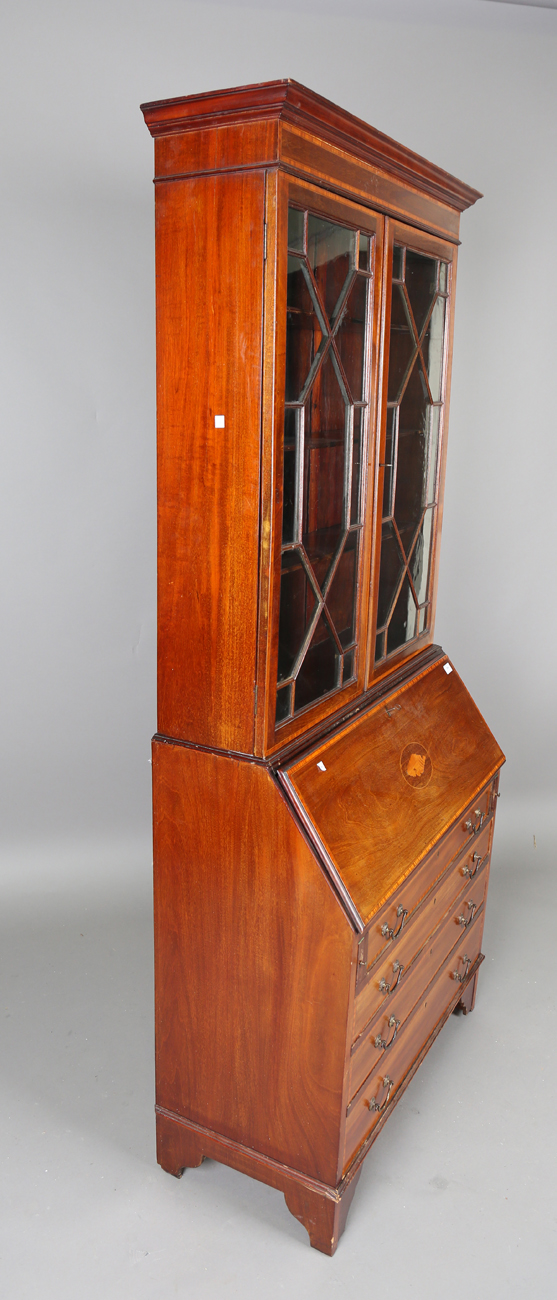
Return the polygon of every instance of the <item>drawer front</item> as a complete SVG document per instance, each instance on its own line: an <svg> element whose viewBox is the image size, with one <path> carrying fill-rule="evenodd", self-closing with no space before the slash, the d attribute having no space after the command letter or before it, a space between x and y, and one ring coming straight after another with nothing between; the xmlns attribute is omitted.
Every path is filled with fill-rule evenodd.
<svg viewBox="0 0 557 1300"><path fill-rule="evenodd" d="M482 914L449 956L435 978L421 996L420 1001L395 1044L388 1060L373 1071L349 1105L346 1126L344 1156L344 1172L361 1145L370 1135L388 1104L396 1095L407 1074L445 1011L458 996L458 986L480 953L482 932Z"/></svg>
<svg viewBox="0 0 557 1300"><path fill-rule="evenodd" d="M409 924L413 913L419 905L424 896L453 859L469 844L471 854L476 850L476 841L492 811L493 791L497 778L465 811L457 824L442 839L425 860L395 892L373 920L362 942L362 950L366 952L365 965L369 968L380 954L391 946L394 936L400 935Z"/></svg>
<svg viewBox="0 0 557 1300"><path fill-rule="evenodd" d="M471 898L476 899L476 893L470 891L475 882L475 875L470 879L471 874L481 862L482 881L480 893L483 898L483 868L487 862L490 825L477 837L474 852L479 852L479 857L472 862L473 854L469 851L464 858L451 866L431 890L417 912L408 929L404 929L398 938L389 945L388 953L377 961L355 1000L353 1038L357 1038L363 1029L380 1008L387 1007L411 973L412 964L447 913L464 891L469 890ZM468 873L463 877L464 868Z"/></svg>
<svg viewBox="0 0 557 1300"><path fill-rule="evenodd" d="M475 838L465 853L459 855L458 868L461 877L471 882L489 863L489 839L492 826L491 820L483 832Z"/></svg>
<svg viewBox="0 0 557 1300"><path fill-rule="evenodd" d="M486 822L493 812L493 804L497 802L494 795L498 777L496 781L491 783L487 790L472 803L462 816L460 820L444 838L440 845L447 861L451 861L468 846L470 853L475 851L476 843L483 830Z"/></svg>
<svg viewBox="0 0 557 1300"><path fill-rule="evenodd" d="M453 903L449 915L415 961L408 973L408 982L402 979L395 992L385 998L382 1007L354 1044L350 1067L349 1098L353 1097L372 1070L377 1067L388 1072L395 1045L404 1030L404 1025L423 993L462 935L465 926L471 927L484 903L488 872L482 867L478 876L462 890L462 876L457 872L451 872L451 879L459 881L460 897Z"/></svg>

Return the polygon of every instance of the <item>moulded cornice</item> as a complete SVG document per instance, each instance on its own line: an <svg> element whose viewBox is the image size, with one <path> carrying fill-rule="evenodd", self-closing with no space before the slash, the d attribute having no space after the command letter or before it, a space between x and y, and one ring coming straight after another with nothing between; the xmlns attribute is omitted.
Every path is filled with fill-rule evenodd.
<svg viewBox="0 0 557 1300"><path fill-rule="evenodd" d="M481 193L336 105L292 79L270 82L148 103L141 105L147 126L154 137L242 122L266 119L283 121L302 129L394 177L462 212L482 197Z"/></svg>

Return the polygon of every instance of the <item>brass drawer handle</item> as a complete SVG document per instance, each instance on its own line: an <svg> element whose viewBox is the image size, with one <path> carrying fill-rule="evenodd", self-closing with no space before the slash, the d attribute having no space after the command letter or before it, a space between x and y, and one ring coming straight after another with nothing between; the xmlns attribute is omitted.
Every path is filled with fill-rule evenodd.
<svg viewBox="0 0 557 1300"><path fill-rule="evenodd" d="M374 1038L374 1046L378 1049L380 1048L385 1050L392 1045L397 1036L398 1029L400 1026L400 1021L393 1016L391 1016L388 1022L388 1026L394 1030L392 1034L391 1038L388 1042L379 1035Z"/></svg>
<svg viewBox="0 0 557 1300"><path fill-rule="evenodd" d="M478 834L482 829L485 818L485 814L478 809L474 810L474 817L480 820L475 824L470 820L467 820L464 824L464 828L472 835Z"/></svg>
<svg viewBox="0 0 557 1300"><path fill-rule="evenodd" d="M467 920L464 915L460 915L457 919L459 924L463 926L465 929L469 927L473 920L478 907L474 902L468 901L468 909L471 912Z"/></svg>
<svg viewBox="0 0 557 1300"><path fill-rule="evenodd" d="M381 933L383 937L387 938L391 941L399 936L403 928L409 912L400 905L397 909L396 915L401 918L398 928L395 930L391 928L385 923L381 928Z"/></svg>
<svg viewBox="0 0 557 1300"><path fill-rule="evenodd" d="M462 959L465 963L465 968L463 974L456 971L452 971L452 977L455 981L459 982L463 982L467 975L469 967L471 963L471 959L464 954Z"/></svg>
<svg viewBox="0 0 557 1300"><path fill-rule="evenodd" d="M472 860L475 864L471 870L467 865L462 868L462 875L468 877L471 881L479 870L483 867L489 856L488 852L482 857L479 853L475 852L472 856Z"/></svg>
<svg viewBox="0 0 557 1300"><path fill-rule="evenodd" d="M399 983L405 966L397 961L393 962L393 972L396 973L396 978L393 984L387 984L384 978L381 979L379 983L379 987L382 992L388 995L394 991Z"/></svg>
<svg viewBox="0 0 557 1300"><path fill-rule="evenodd" d="M382 1102L379 1104L375 1098L371 1098L368 1104L369 1110L373 1112L380 1112L388 1102L392 1088L394 1084L393 1080L388 1077L390 1076L386 1076L383 1080L383 1085L387 1090Z"/></svg>

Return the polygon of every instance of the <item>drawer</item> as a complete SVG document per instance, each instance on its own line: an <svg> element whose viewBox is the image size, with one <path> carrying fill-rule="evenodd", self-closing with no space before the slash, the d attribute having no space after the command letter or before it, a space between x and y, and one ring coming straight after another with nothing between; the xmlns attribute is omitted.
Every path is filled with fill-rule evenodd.
<svg viewBox="0 0 557 1300"><path fill-rule="evenodd" d="M465 853L459 855L458 864L458 869L462 877L470 881L474 880L476 875L489 863L489 841L492 824L490 820L483 832L475 838Z"/></svg>
<svg viewBox="0 0 557 1300"><path fill-rule="evenodd" d="M382 1063L372 1071L349 1105L347 1113L344 1154L344 1172L361 1145L370 1135L388 1104L395 1098L402 1083L446 1010L458 1000L458 987L480 953L482 932L482 917L479 917L446 960L440 971L422 994L419 1002L393 1047L388 1062Z"/></svg>
<svg viewBox="0 0 557 1300"><path fill-rule="evenodd" d="M373 919L360 945L364 964L369 968L377 958L409 924L414 912L427 892L450 863L468 845L475 845L471 852L475 851L476 841L492 811L493 792L497 779L471 803L457 823L439 842L422 863L411 874L394 893Z"/></svg>
<svg viewBox="0 0 557 1300"><path fill-rule="evenodd" d="M483 906L488 873L482 866L480 874L462 888L462 877L460 876L461 897L452 905L449 914L409 969L407 981L403 978L395 991L384 999L381 1008L356 1041L352 1050L348 1096L352 1098L371 1071L378 1066L388 1071L395 1045L404 1030L404 1025L423 993L460 938L466 922L471 925ZM459 873L453 871L450 878L459 880Z"/></svg>
<svg viewBox="0 0 557 1300"><path fill-rule="evenodd" d="M444 837L439 847L442 851L447 861L451 861L468 845L471 852L475 851L476 842L481 834L487 820L494 810L493 806L496 801L493 794L497 784L497 778L467 809L457 823ZM433 857L438 852L436 848Z"/></svg>
<svg viewBox="0 0 557 1300"><path fill-rule="evenodd" d="M451 865L430 891L415 915L408 929L404 929L398 938L389 945L388 952L375 963L355 999L353 1039L357 1037L380 1008L392 1001L393 996L410 976L413 962L463 891L470 890L470 897L475 900L477 891L471 890L475 877L470 881L469 876L482 862L482 876L479 895L483 898L484 883L483 868L487 863L490 825L475 840L476 847L473 852L478 852L480 856L474 860L470 851L461 859ZM464 869L468 873L464 878Z"/></svg>

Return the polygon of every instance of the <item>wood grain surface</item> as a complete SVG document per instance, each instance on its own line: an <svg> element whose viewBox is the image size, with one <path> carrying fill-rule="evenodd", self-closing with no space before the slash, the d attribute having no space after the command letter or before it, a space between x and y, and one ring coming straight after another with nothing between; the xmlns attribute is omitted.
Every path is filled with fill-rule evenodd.
<svg viewBox="0 0 557 1300"><path fill-rule="evenodd" d="M301 177L320 180L333 185L337 193L370 205L376 210L400 219L418 222L433 233L457 241L459 232L460 214L452 208L389 175L385 175L380 166L371 167L353 157L348 149L341 150L311 136L308 132L284 123L280 133L280 160Z"/></svg>
<svg viewBox="0 0 557 1300"><path fill-rule="evenodd" d="M431 848L504 761L504 756L455 670L446 675L442 664L437 664L385 702L347 726L340 733L288 767L286 773L325 846L365 924ZM426 764L422 774L412 768L422 756L426 753Z"/></svg>
<svg viewBox="0 0 557 1300"><path fill-rule="evenodd" d="M259 531L259 488L262 298L264 220L264 177L258 173L247 173L157 185L157 336L159 539L158 598L158 729L163 735L246 752L253 749ZM215 427L215 416L224 416L224 428Z"/></svg>
<svg viewBox="0 0 557 1300"><path fill-rule="evenodd" d="M273 165L278 153L278 123L271 121L256 121L247 123L229 123L155 137L155 178L160 179L209 171L223 171L258 166Z"/></svg>
<svg viewBox="0 0 557 1300"><path fill-rule="evenodd" d="M483 805L485 809L489 802L491 786L487 791L464 812L454 830L448 833L423 862L405 881L373 919L364 937L362 952L365 968L369 969L378 958L397 945L397 938L390 938L389 931L395 936L402 934L412 922L417 910L425 905L433 888L437 897L437 888L445 887L445 874L452 879L456 894L463 888L465 879L470 877L479 859L472 860L475 853L482 858L488 853L489 838L491 827L490 821L478 836L470 836L464 828L464 822L474 815L477 806ZM455 858L455 839L460 850L464 844L468 852L457 854L459 860L451 866ZM366 969L359 971L359 983L363 982L366 976Z"/></svg>
<svg viewBox="0 0 557 1300"><path fill-rule="evenodd" d="M355 936L323 872L295 824L275 780L263 766L155 740L153 751L155 803L155 891L157 1104L334 1186L337 1182L350 997L355 961Z"/></svg>

